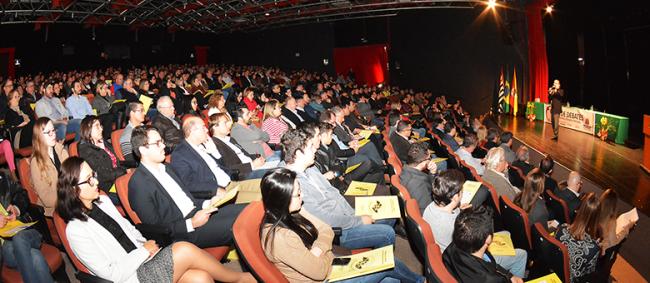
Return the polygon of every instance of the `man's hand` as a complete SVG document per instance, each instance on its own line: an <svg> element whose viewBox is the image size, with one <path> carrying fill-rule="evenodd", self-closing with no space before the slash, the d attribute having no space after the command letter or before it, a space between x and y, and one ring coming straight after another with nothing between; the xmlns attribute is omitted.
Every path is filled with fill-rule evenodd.
<svg viewBox="0 0 650 283"><path fill-rule="evenodd" d="M207 139L203 144L205 148L205 151L209 154L213 154L213 153L217 152L217 148L212 138L207 138Z"/></svg>
<svg viewBox="0 0 650 283"><path fill-rule="evenodd" d="M430 174L436 174L437 170L437 166L435 162L432 160L431 159L428 163L427 168L428 169Z"/></svg>
<svg viewBox="0 0 650 283"><path fill-rule="evenodd" d="M263 166L265 163L265 159L264 157L260 157L256 159L252 162L254 168L257 168Z"/></svg>
<svg viewBox="0 0 650 283"><path fill-rule="evenodd" d="M335 179L335 175L333 171L329 171L323 174L323 176L328 180L332 180L334 177Z"/></svg>
<svg viewBox="0 0 650 283"><path fill-rule="evenodd" d="M210 201L210 205L212 205L215 203L219 202L227 193L228 192L223 189L219 188L216 193L216 194Z"/></svg>
<svg viewBox="0 0 650 283"><path fill-rule="evenodd" d="M367 215L362 215L361 218L362 216L363 224L366 225L370 225L375 223L375 220L371 217Z"/></svg>
<svg viewBox="0 0 650 283"><path fill-rule="evenodd" d="M199 210L191 219L192 226L195 228L198 228L206 224L210 217L212 213L216 212L219 208L214 208L210 209L207 209Z"/></svg>
<svg viewBox="0 0 650 283"><path fill-rule="evenodd" d="M156 244L155 240L149 240L143 244L143 247L149 251L150 255L151 256L152 256L160 249L158 245Z"/></svg>
<svg viewBox="0 0 650 283"><path fill-rule="evenodd" d="M11 213L11 215L16 216L16 217L19 216L19 212L17 208L17 207L13 206L15 205L10 205L7 209L7 211Z"/></svg>
<svg viewBox="0 0 650 283"><path fill-rule="evenodd" d="M363 139L363 136L358 135L354 135L353 138L353 139L357 141Z"/></svg>
<svg viewBox="0 0 650 283"><path fill-rule="evenodd" d="M65 120L59 120L54 123L62 123L66 125L68 125L68 121L64 119Z"/></svg>
<svg viewBox="0 0 650 283"><path fill-rule="evenodd" d="M463 204L462 204L458 207L462 210L464 210L472 207L472 205L467 203Z"/></svg>
<svg viewBox="0 0 650 283"><path fill-rule="evenodd" d="M514 277L514 275L511 279L511 282L516 283L524 283L523 279L518 277Z"/></svg>
<svg viewBox="0 0 650 283"><path fill-rule="evenodd" d="M15 221L16 217L16 215L14 214L7 216L3 214L0 214L0 229L5 227L7 223L14 221Z"/></svg>

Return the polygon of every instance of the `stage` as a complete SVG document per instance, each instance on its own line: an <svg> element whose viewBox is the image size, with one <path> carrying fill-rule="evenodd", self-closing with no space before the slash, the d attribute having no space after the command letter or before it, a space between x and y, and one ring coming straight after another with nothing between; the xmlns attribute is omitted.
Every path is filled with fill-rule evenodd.
<svg viewBox="0 0 650 283"><path fill-rule="evenodd" d="M585 178L604 190L611 188L617 191L620 199L630 205L636 207L646 215L650 215L650 177L643 172L639 166L643 161L643 148L633 149L623 145L619 145L612 142L604 142L597 138L585 133L561 127L559 134L559 141L551 141L553 133L551 125L538 121L530 122L523 117L501 116L500 127L504 130L512 131L516 139L541 153L550 155L554 161L572 171L577 171ZM563 179L553 175L558 182ZM537 168L540 164L534 164ZM517 147L513 146L515 152Z"/></svg>

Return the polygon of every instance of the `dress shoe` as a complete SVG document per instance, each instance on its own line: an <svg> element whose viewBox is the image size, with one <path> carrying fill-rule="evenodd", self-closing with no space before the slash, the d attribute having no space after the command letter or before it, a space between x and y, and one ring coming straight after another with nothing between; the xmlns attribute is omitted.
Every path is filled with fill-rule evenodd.
<svg viewBox="0 0 650 283"><path fill-rule="evenodd" d="M555 137L551 138L551 140L556 140L557 141L558 140L558 136L553 136Z"/></svg>
<svg viewBox="0 0 650 283"><path fill-rule="evenodd" d="M397 236L399 236L404 239L408 239L407 233L403 225L401 224L395 224L394 229Z"/></svg>

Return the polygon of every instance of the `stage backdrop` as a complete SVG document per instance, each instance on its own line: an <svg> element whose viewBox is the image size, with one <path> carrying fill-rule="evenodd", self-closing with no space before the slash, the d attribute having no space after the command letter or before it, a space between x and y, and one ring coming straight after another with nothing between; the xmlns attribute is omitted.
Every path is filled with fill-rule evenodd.
<svg viewBox="0 0 650 283"><path fill-rule="evenodd" d="M360 85L366 82L371 86L384 81L388 83L389 78L388 61L388 53L389 45L385 44L377 45L355 47L334 49L334 62L337 75L343 73L346 77L351 67L356 75L356 82Z"/></svg>

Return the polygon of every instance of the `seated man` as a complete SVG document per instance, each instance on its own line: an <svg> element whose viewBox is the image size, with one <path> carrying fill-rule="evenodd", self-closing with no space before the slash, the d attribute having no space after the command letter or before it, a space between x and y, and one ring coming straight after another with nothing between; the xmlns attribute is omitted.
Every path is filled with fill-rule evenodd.
<svg viewBox="0 0 650 283"><path fill-rule="evenodd" d="M443 261L446 267L453 276L460 282L480 282L523 283L522 278L514 275L499 264L488 250L488 247L492 242L494 231L492 220L492 212L488 207L480 206L481 207L462 210L458 215L453 228L453 241L443 253ZM525 259L518 275L523 275L525 267ZM511 258L517 258L517 256Z"/></svg>
<svg viewBox="0 0 650 283"><path fill-rule="evenodd" d="M296 111L299 116L303 118L304 121L311 122L316 122L318 117L319 113L312 108L309 104L309 96L306 94L301 95L303 96L295 97L296 105Z"/></svg>
<svg viewBox="0 0 650 283"><path fill-rule="evenodd" d="M137 101L128 103L125 112L129 121L127 125L120 136L119 141L123 156L125 160L131 162L135 162L135 158L133 154L133 151L131 143L131 137L133 129L137 126L141 126L145 119L145 115L143 105L141 101Z"/></svg>
<svg viewBox="0 0 650 283"><path fill-rule="evenodd" d="M495 147L498 147L497 140L499 136L497 130L493 128L491 128L488 130L487 137L487 141L484 146L486 150L489 150Z"/></svg>
<svg viewBox="0 0 650 283"><path fill-rule="evenodd" d="M44 93L42 98L35 103L35 111L37 117L48 117L53 121L56 132L56 137L57 141L62 142L65 140L66 133L76 133L75 138L76 142L80 139L78 131L80 125L81 119L73 119L69 120L70 115L67 109L62 104L60 99L56 98L53 99L54 89L52 82L46 82L44 85Z"/></svg>
<svg viewBox="0 0 650 283"><path fill-rule="evenodd" d="M417 201L420 213L423 213L425 209L432 201L431 194L431 188L434 181L437 170L436 164L430 159L428 145L424 142L417 142L410 145L407 149L408 154L407 161L403 166L400 176L400 182L408 191L411 197ZM424 171L428 169L428 173Z"/></svg>
<svg viewBox="0 0 650 283"><path fill-rule="evenodd" d="M352 181L359 181L383 185L385 185L384 173L381 166L369 159L365 159L359 164L352 164L348 162L339 160L338 158L345 157L349 157L354 155L355 151L352 149L341 150L336 142L333 142L333 132L334 126L325 122L321 122L318 126L320 134L320 139L321 143L316 153L315 160L315 165L319 170L332 185L341 189L347 189L347 184ZM315 126L315 124L309 123L305 123L305 130L310 131L309 126ZM358 166L348 174L346 172L347 167ZM345 180L347 183L336 182L337 178L340 181ZM316 132L312 128L311 132Z"/></svg>
<svg viewBox="0 0 650 283"><path fill-rule="evenodd" d="M454 152L460 148L460 146L456 140L455 139L457 132L456 127L453 123L449 122L451 123L446 123L444 127L445 129L445 134L442 138L441 136L442 141L449 145Z"/></svg>
<svg viewBox="0 0 650 283"><path fill-rule="evenodd" d="M262 178L265 173L271 168L276 167L279 161L273 162L266 162L265 157L258 157L249 154L229 136L232 123L227 113L217 113L210 116L209 123L209 129L210 133L219 153L222 157L223 166L227 168L239 170L240 175L244 175L246 179L255 179Z"/></svg>
<svg viewBox="0 0 650 283"><path fill-rule="evenodd" d="M515 161L516 157L515 153L513 152L511 148L514 140L513 137L513 133L509 131L504 131L501 135L500 139L501 141L500 147L504 149L505 156L506 160L506 162L511 163Z"/></svg>
<svg viewBox="0 0 650 283"><path fill-rule="evenodd" d="M95 113L87 98L81 95L84 88L79 80L72 83L72 94L66 100L66 108L73 118L74 119L78 119L80 120L90 115L95 115Z"/></svg>
<svg viewBox="0 0 650 283"><path fill-rule="evenodd" d="M282 113L281 118L290 128L294 129L301 123L306 120L297 112L297 106L296 99L292 97L287 97L285 101L284 107L282 109Z"/></svg>
<svg viewBox="0 0 650 283"><path fill-rule="evenodd" d="M390 141L397 156L400 160L404 167L408 162L408 153L409 147L411 143L415 142L415 140L410 138L412 131L412 126L407 121L400 120L397 125L396 131L390 136ZM441 171L447 169L447 164L446 160L436 161L437 168ZM430 153L430 158L434 159L438 157L433 153Z"/></svg>
<svg viewBox="0 0 650 283"><path fill-rule="evenodd" d="M462 174L456 170L447 170L439 173L433 186L432 192L433 202L424 210L423 218L431 227L436 242L440 247L443 254L452 241L455 221L461 210L469 208L473 206L468 204L460 204L463 194L462 190L465 180ZM494 255L496 263L507 269L518 277L523 277L525 270L527 259L527 251L520 249L515 249L515 256L502 256ZM486 189L485 195L490 194ZM508 232L498 232L502 234Z"/></svg>
<svg viewBox="0 0 650 283"><path fill-rule="evenodd" d="M163 140L165 144L165 152L168 156L183 139L183 133L181 130L181 121L175 117L175 109L173 102L169 96L164 96L159 98L157 105L158 112L162 115L156 115L151 124L153 126L163 135Z"/></svg>
<svg viewBox="0 0 650 283"><path fill-rule="evenodd" d="M183 129L185 138L174 151L171 156L171 165L178 172L182 182L187 184L191 184L190 191L209 191L216 195L225 194L226 192L239 187L239 191L236 197L236 203L249 203L253 201L261 200L260 183L260 179L251 180L239 182L231 182L231 170L222 166L222 158L214 142L210 137L204 122L201 118L193 116L186 119L183 123Z"/></svg>
<svg viewBox="0 0 650 283"><path fill-rule="evenodd" d="M388 115L389 126L389 130L388 132L389 138L395 132L397 128L397 124L402 120L402 116L400 112L399 114L399 111L395 110L395 112L391 111Z"/></svg>
<svg viewBox="0 0 650 283"><path fill-rule="evenodd" d="M554 161L549 154L545 158L540 161L539 169L545 174L545 185L544 189L549 190L553 192L558 188L558 182L551 177L553 173Z"/></svg>
<svg viewBox="0 0 650 283"><path fill-rule="evenodd" d="M315 137L300 129L286 131L281 140L284 161L280 165L296 171L303 198L303 208L327 224L332 227L341 227L340 245L351 249L366 248L376 248L395 244L395 232L392 227L396 219L384 219L376 221L367 215L355 216L355 210L340 193L338 189L332 187L328 181L317 169L312 166L320 133L316 132Z"/></svg>
<svg viewBox="0 0 650 283"><path fill-rule="evenodd" d="M246 205L242 204L229 204L218 208L209 209L205 208L217 202L223 197L221 193L209 200L202 200L194 198L172 166L164 162L165 158L164 143L162 138L155 127L148 125L135 127L132 133L131 142L135 153L141 160L140 165L133 174L129 182L129 199L131 207L144 224L167 225L171 231L171 236L174 241L187 241L201 248L232 245L233 241L232 227L236 219Z"/></svg>
<svg viewBox="0 0 650 283"><path fill-rule="evenodd" d="M473 157L472 154L478 145L478 139L474 134L470 134L465 137L463 145L455 152L466 164L473 167L476 171L478 175L483 175L485 171L485 166L482 164L483 160Z"/></svg>
<svg viewBox="0 0 650 283"><path fill-rule="evenodd" d="M266 162L274 162L280 160L280 152L275 152L269 147L267 143L270 139L270 135L260 129L255 125L251 123L251 115L249 110L245 107L238 107L231 113L234 123L231 130L231 138L236 140L238 144L250 154L255 154L260 156L266 158Z"/></svg>
<svg viewBox="0 0 650 283"><path fill-rule="evenodd" d="M445 136L444 129L446 122L447 121L441 118L435 118L437 119L433 119L432 123L433 133L434 133L439 137L441 138Z"/></svg>
<svg viewBox="0 0 650 283"><path fill-rule="evenodd" d="M362 131L367 130L372 130L377 127L372 127L362 124L358 117L354 112L356 105L351 99L342 99L342 103L338 106L342 111L341 113L344 115L342 124L346 126L354 135L358 134ZM378 149L380 149L379 153L382 154L384 145L383 136L379 133L375 133L374 131L368 138L375 146Z"/></svg>
<svg viewBox="0 0 650 283"><path fill-rule="evenodd" d="M319 122L326 122L331 124L335 127L333 132L334 134L333 138L338 144L341 149L351 148L355 150L356 154L347 161L351 164L358 164L362 162L365 157L372 160L376 163L381 165L385 164L374 144L369 142L362 146L360 146L358 141L359 136L352 137L348 128L338 121L342 121L343 115L337 116L331 111L327 110L323 112L319 118ZM340 108L336 107L332 110L341 112Z"/></svg>
<svg viewBox="0 0 650 283"><path fill-rule="evenodd" d="M367 95L363 95L359 96L359 102L356 106L358 111L360 115L366 118L371 118L370 122L371 124L376 126L381 127L385 125L384 119L379 119L374 115L376 114L380 114L382 110L377 110L373 109L368 101L368 99Z"/></svg>
<svg viewBox="0 0 650 283"><path fill-rule="evenodd" d="M566 204L568 209L570 219L572 222L575 218L580 207L582 203L582 199L580 195L580 191L582 183L581 177L579 173L573 170L569 175L566 188L556 187L553 192L557 197L563 200Z"/></svg>
<svg viewBox="0 0 650 283"><path fill-rule="evenodd" d="M498 196L505 195L512 201L520 190L512 185L504 174L508 170L508 166L505 160L505 156L502 148L497 147L490 150L486 158L486 170L482 178L485 181L495 187Z"/></svg>
<svg viewBox="0 0 650 283"><path fill-rule="evenodd" d="M515 167L519 168L522 172L525 177L530 171L535 168L535 167L529 164L529 151L527 147L522 145L523 146L520 146L516 153L516 160L511 164Z"/></svg>

